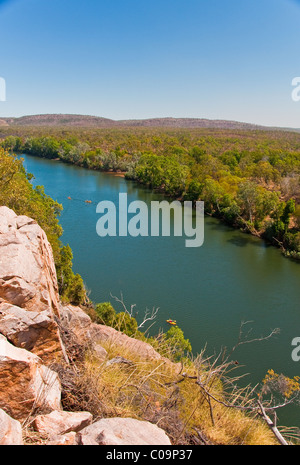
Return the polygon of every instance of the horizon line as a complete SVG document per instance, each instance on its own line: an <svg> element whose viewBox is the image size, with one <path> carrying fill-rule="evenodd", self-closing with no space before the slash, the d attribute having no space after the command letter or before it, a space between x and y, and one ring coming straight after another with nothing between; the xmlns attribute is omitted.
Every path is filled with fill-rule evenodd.
<svg viewBox="0 0 300 465"><path fill-rule="evenodd" d="M86 117L97 118L106 120L118 123L119 122L126 122L160 120L193 120L215 122L224 122L241 124L254 126L258 128L281 129L291 129L300 130L300 127L282 126L277 126L243 121L230 119L198 117L187 116L183 117L167 116L156 116L139 118L115 119L103 116L93 114L75 113L38 113L34 114L23 114L20 116L0 116L0 120L17 119L29 117L48 116L71 116Z"/></svg>

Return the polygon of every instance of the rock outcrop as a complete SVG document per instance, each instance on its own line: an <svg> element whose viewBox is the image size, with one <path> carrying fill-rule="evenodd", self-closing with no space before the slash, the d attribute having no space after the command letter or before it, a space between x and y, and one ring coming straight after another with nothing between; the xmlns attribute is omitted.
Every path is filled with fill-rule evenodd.
<svg viewBox="0 0 300 465"><path fill-rule="evenodd" d="M38 415L34 420L32 424L35 430L41 433L48 434L52 439L58 436L66 434L70 432L77 432L90 425L92 422L93 417L91 413L87 412L68 412L60 410L53 410L50 414L44 415Z"/></svg>
<svg viewBox="0 0 300 465"><path fill-rule="evenodd" d="M52 314L59 316L59 298L55 267L52 250L45 233L35 221L25 216L18 216L11 210L6 207L0 207L0 297L14 305L29 310L37 311L41 312L46 310Z"/></svg>
<svg viewBox="0 0 300 465"><path fill-rule="evenodd" d="M79 307L69 305L60 307L61 320L66 328L67 326L78 338L82 342L96 344L104 343L108 345L115 345L120 347L120 349L132 351L136 353L139 358L146 360L159 360L163 358L150 344L130 337L123 333L111 327L93 323L88 315Z"/></svg>
<svg viewBox="0 0 300 465"><path fill-rule="evenodd" d="M46 363L54 359L62 354L62 345L57 324L53 319L47 310L41 312L35 311L31 311L18 307L0 299L0 333L6 337L14 346L25 349L32 352L40 357Z"/></svg>
<svg viewBox="0 0 300 465"><path fill-rule="evenodd" d="M44 365L39 357L27 350L18 348L9 343L5 337L0 334L0 408L4 410L15 419L20 420L26 420L30 414L37 410L47 411L61 408L61 395L60 382L57 373L53 371L48 367Z"/></svg>
<svg viewBox="0 0 300 465"><path fill-rule="evenodd" d="M93 415L88 412L67 412L62 409L62 388L59 372L54 368L63 362L67 366L73 361L69 357L70 345L66 351L66 343L75 345L74 354L75 358L80 347L90 347L100 363L116 363L116 358L109 361L107 352L102 345L116 345L121 351L132 350L143 360L165 360L147 343L133 339L109 327L93 323L91 319L81 308L70 305L62 305L59 298L57 280L52 250L45 233L35 221L25 216L18 216L7 207L0 207L0 445L22 445L24 441L22 434L22 425L28 426L43 438L43 443L51 445L71 445L86 444L109 445L132 445L137 444L170 445L170 441L165 432L151 423L127 418L104 418L93 422Z"/></svg>
<svg viewBox="0 0 300 465"><path fill-rule="evenodd" d="M171 445L171 443L165 432L157 426L146 421L142 421L130 418L109 418L105 419L102 419L85 428L78 433L78 443L82 445L123 445L127 446L132 445Z"/></svg>

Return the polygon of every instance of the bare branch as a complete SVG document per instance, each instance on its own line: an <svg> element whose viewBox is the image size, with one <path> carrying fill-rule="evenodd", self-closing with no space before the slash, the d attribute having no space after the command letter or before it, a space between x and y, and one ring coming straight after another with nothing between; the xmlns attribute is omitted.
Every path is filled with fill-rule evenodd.
<svg viewBox="0 0 300 465"><path fill-rule="evenodd" d="M138 325L138 329L140 329L144 327L145 323L149 321L153 321L156 319L159 309L159 307L155 308L154 306L151 312L148 308L146 308L142 322ZM129 311L125 304L123 296L122 291L120 297L121 298L119 298L115 296L110 293L111 297L117 301L123 308L124 312L132 318L136 318L136 316L135 316L138 312L133 313L136 307L136 304L132 304ZM149 327L147 331L150 329Z"/></svg>
<svg viewBox="0 0 300 465"><path fill-rule="evenodd" d="M242 345L251 343L264 341L269 339L275 335L278 335L280 332L280 328L276 328L274 329L266 336L256 337L258 338L247 339L252 330L252 327L248 332L246 338L243 332L243 328L248 324L253 322L252 321L248 321L244 322L242 320L240 327L238 339L237 343L233 347L231 351L227 356L225 360L228 361L231 356L236 350L236 349Z"/></svg>
<svg viewBox="0 0 300 465"><path fill-rule="evenodd" d="M111 297L115 299L117 302L121 304L123 308L125 313L129 315L131 317L133 317L133 313L134 309L136 306L136 304L131 305L130 310L128 310L124 302L123 295L121 291L121 297L119 298L115 296L113 296L110 292Z"/></svg>
<svg viewBox="0 0 300 465"><path fill-rule="evenodd" d="M154 306L150 315L150 311L147 309L146 309L144 317L144 320L138 325L138 329L142 328L147 321L151 321L155 320L156 317L158 313L159 309L159 306L158 308L154 308Z"/></svg>
<svg viewBox="0 0 300 465"><path fill-rule="evenodd" d="M276 423L271 420L269 416L267 416L265 409L260 401L258 399L258 404L260 408L262 416L270 428L281 445L289 445L277 428Z"/></svg>

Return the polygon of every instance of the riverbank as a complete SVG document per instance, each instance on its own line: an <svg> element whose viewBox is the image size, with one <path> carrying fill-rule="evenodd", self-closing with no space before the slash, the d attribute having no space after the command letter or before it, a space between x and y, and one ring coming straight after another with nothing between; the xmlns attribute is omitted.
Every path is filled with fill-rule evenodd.
<svg viewBox="0 0 300 465"><path fill-rule="evenodd" d="M276 232L271 230L266 229L266 226L260 230L255 229L255 225L251 222L247 221L240 215L234 217L222 214L218 205L218 210L211 209L209 210L205 209L205 214L208 216L213 217L220 221L224 224L239 230L245 234L249 234L262 240L266 243L280 249L282 253L285 257L293 260L298 263L300 260L300 251L294 250L285 246L285 243L280 236L281 241L275 237ZM138 178L135 173L130 173L127 171L122 171L118 168L108 170L100 166L94 167L96 166L91 167L81 162L72 162L63 158L52 158L53 161L58 161L94 171L97 171L102 173L136 182L140 185L144 187L153 189L153 191L163 195L171 201L176 200L182 202L185 200L193 200L194 203L197 200L202 200L202 197L191 197L186 191L180 195L172 195L171 193L167 193L164 186L154 187L148 181L148 183ZM288 220L289 222L291 214L289 214ZM41 154L40 158L45 158ZM17 154L21 156L22 152Z"/></svg>
<svg viewBox="0 0 300 465"><path fill-rule="evenodd" d="M59 159L65 162L93 170L126 173L126 177L154 190L160 192L172 199L182 198L193 201L201 199L205 204L206 213L212 215L230 225L262 238L277 247L281 248L285 255L294 259L300 259L300 167L299 134L274 131L219 130L157 129L128 128L98 131L91 128L19 128L14 129L15 136L10 135L2 140L3 147L12 151L21 152L49 159Z"/></svg>

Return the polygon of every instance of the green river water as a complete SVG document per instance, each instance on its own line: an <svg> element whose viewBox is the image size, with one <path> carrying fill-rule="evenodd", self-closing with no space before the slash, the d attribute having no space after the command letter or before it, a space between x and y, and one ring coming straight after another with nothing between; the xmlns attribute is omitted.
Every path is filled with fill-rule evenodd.
<svg viewBox="0 0 300 465"><path fill-rule="evenodd" d="M272 329L280 327L280 334L266 341L242 345L233 356L242 366L236 374L250 373L244 378L243 383L257 384L270 368L291 377L300 374L300 362L293 362L291 355L293 338L300 337L300 264L284 258L280 251L258 239L229 228L217 220L209 217L205 217L205 237L203 246L199 248L186 248L182 237L114 237L100 238L96 232L96 223L100 216L96 212L96 205L103 200L111 200L117 205L120 192L128 194L128 202L141 199L149 205L152 200L162 200L163 197L120 177L30 156L24 156L26 169L35 176L34 185L44 185L46 193L64 206L60 221L64 231L62 242L70 245L74 254L74 271L80 273L94 302L112 301L117 311L122 309L111 299L110 293L120 296L121 291L127 305L135 304L140 316L144 314L145 308L160 307L156 322L151 331L168 330L167 318L175 319L192 345L195 354L206 345L208 356L225 346L231 348L237 343L241 321L251 321L246 329L252 329L250 337L255 338L269 334ZM292 406L279 412L280 423L300 427L300 407ZM84 200L92 200L88 205Z"/></svg>

